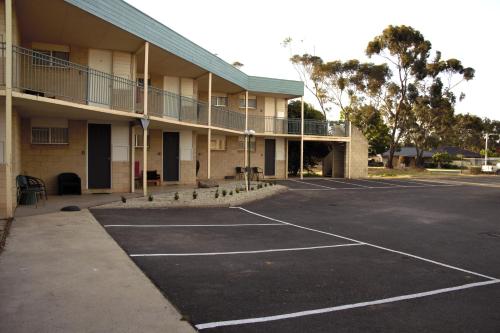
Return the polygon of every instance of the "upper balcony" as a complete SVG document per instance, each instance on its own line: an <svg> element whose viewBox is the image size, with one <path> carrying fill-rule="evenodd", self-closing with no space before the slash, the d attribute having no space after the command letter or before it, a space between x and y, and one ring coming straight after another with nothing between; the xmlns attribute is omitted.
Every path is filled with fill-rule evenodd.
<svg viewBox="0 0 500 333"><path fill-rule="evenodd" d="M113 75L43 53L18 46L13 46L13 88L22 93L40 96L108 109L129 112L133 114L142 114L144 107L144 86L126 78ZM209 107L208 103L197 99L178 95L149 85L148 90L148 115L168 121L173 121L204 126L208 126ZM301 120L297 118L274 117L255 115L248 115L248 128L262 135L301 135ZM211 106L211 126L219 129L240 132L245 131L246 115L240 111L235 111L225 107ZM312 136L328 136L343 137L348 136L345 123L328 121L305 119L304 124L304 134ZM5 44L0 44L0 68L4 69L5 51ZM0 84L4 85L5 77L3 73L0 77Z"/></svg>

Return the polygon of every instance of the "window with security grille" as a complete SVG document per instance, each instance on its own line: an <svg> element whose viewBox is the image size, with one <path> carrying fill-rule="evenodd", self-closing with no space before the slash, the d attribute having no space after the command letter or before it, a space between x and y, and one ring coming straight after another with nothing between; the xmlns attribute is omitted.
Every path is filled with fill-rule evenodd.
<svg viewBox="0 0 500 333"><path fill-rule="evenodd" d="M52 67L67 67L69 59L69 52L60 51L42 50L34 50L33 55L33 65L37 66Z"/></svg>
<svg viewBox="0 0 500 333"><path fill-rule="evenodd" d="M228 97L214 96L212 96L212 105L222 107L226 107L228 104Z"/></svg>
<svg viewBox="0 0 500 333"><path fill-rule="evenodd" d="M257 97L255 96L249 96L248 101L248 108L252 109L256 109L257 107ZM245 108L245 96L240 96L239 101L239 107L241 108Z"/></svg>
<svg viewBox="0 0 500 333"><path fill-rule="evenodd" d="M59 128L37 127L33 127L31 133L31 144L69 144L68 135L68 128Z"/></svg>
<svg viewBox="0 0 500 333"><path fill-rule="evenodd" d="M256 150L256 138L257 137L253 136L251 137L250 138L249 147L249 151L251 152L255 152ZM245 150L245 136L240 136L238 139L238 141L239 145L238 150L243 151Z"/></svg>

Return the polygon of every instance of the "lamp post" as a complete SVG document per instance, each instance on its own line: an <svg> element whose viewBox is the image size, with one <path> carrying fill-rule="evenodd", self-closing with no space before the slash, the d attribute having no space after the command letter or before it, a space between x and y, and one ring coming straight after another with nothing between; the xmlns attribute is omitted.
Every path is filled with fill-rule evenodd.
<svg viewBox="0 0 500 333"><path fill-rule="evenodd" d="M488 155L488 140L490 135L491 134L487 133L485 135L485 141L486 139L485 146L485 159L484 163L485 167L487 165Z"/></svg>
<svg viewBox="0 0 500 333"><path fill-rule="evenodd" d="M246 171L245 176L246 174L246 190L248 193L250 186L250 164L251 166L250 157L250 143L251 137L255 136L255 131L246 129L244 132L245 137L245 141L247 153L247 161L248 165L245 166Z"/></svg>

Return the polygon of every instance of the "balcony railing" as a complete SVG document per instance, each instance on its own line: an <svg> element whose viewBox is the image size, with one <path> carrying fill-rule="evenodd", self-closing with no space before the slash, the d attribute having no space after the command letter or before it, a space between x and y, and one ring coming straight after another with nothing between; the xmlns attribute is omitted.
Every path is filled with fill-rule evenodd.
<svg viewBox="0 0 500 333"><path fill-rule="evenodd" d="M135 111L134 97L137 87L136 82L93 69L86 66L59 59L33 50L13 45L13 88L19 89L26 93L45 97L54 98L123 111Z"/></svg>
<svg viewBox="0 0 500 333"><path fill-rule="evenodd" d="M188 97L182 96L153 87L149 87L148 92L148 114L159 117L168 118L179 121L203 125L208 125L208 107L207 103L193 99ZM138 105L137 110L138 112L142 112L142 105ZM142 94L144 89L141 85L139 88Z"/></svg>
<svg viewBox="0 0 500 333"><path fill-rule="evenodd" d="M343 137L348 136L348 127L347 122L337 121L329 121L321 120L305 119L304 122L304 135L325 136L334 136Z"/></svg>
<svg viewBox="0 0 500 333"><path fill-rule="evenodd" d="M223 107L216 106L212 106L211 111L211 125L213 126L230 129L238 131L245 131L245 114L227 109Z"/></svg>
<svg viewBox="0 0 500 333"><path fill-rule="evenodd" d="M129 79L113 75L29 49L13 45L13 88L28 94L52 98L117 110L138 113L143 113L144 105L144 87ZM193 124L208 125L208 103L199 100L179 95L153 87L148 87L148 114L155 116ZM286 118L249 115L248 120L248 128L260 134L280 134L301 135L301 120L297 118ZM212 106L211 111L211 126L240 131L245 131L245 114L224 107ZM304 134L319 136L347 136L349 131L344 122L339 122L305 119L304 124ZM5 43L0 43L0 85L5 85Z"/></svg>

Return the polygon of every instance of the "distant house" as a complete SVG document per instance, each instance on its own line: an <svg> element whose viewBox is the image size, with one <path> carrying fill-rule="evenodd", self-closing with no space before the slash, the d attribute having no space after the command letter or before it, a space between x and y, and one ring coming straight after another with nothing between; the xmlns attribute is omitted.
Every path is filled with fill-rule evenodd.
<svg viewBox="0 0 500 333"><path fill-rule="evenodd" d="M455 159L458 155L462 155L464 159L465 158L481 158L482 156L478 153L468 150L464 149L454 146L442 146L432 151L433 154L437 152L445 152L447 153Z"/></svg>
<svg viewBox="0 0 500 333"><path fill-rule="evenodd" d="M393 160L393 168L415 167L416 161L417 152L415 147L402 147L394 153ZM431 162L432 160L433 153L429 151L424 151L423 154L424 163L427 162ZM387 165L389 157L389 151L382 154L384 165Z"/></svg>

